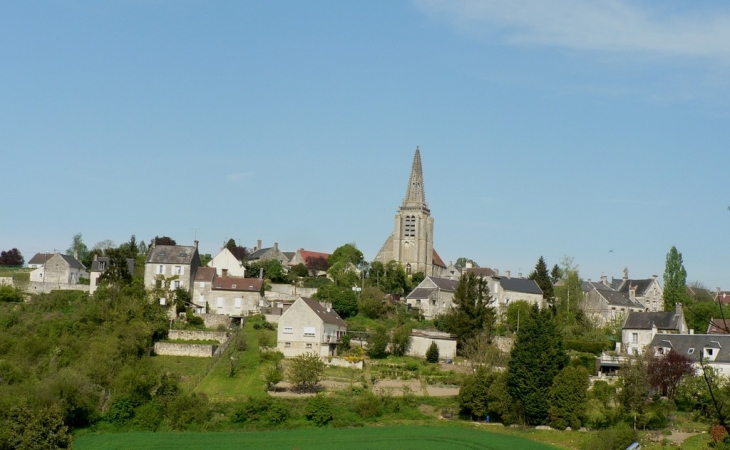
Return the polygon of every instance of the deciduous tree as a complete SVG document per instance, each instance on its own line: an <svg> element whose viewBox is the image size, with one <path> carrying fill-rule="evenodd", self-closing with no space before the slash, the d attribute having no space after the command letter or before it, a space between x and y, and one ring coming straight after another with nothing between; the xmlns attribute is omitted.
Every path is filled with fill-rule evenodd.
<svg viewBox="0 0 730 450"><path fill-rule="evenodd" d="M89 250L85 243L83 241L82 235L83 234L79 233L73 236L71 246L67 249L66 254L72 256L76 254L79 261L87 267L90 267L91 263L91 258Z"/></svg>
<svg viewBox="0 0 730 450"><path fill-rule="evenodd" d="M662 395L672 399L675 397L676 389L683 377L692 375L694 371L692 360L683 355L671 350L667 355L651 357L648 362L648 374L651 387L660 391Z"/></svg>
<svg viewBox="0 0 730 450"><path fill-rule="evenodd" d="M664 311L673 311L676 303L686 304L689 299L686 283L687 273L683 265L682 259L682 255L673 245L666 257L665 271L663 276L664 282L663 299L664 297Z"/></svg>
<svg viewBox="0 0 730 450"><path fill-rule="evenodd" d="M317 386L321 379L325 366L324 362L314 352L299 355L291 359L288 375L288 379L292 384L295 390L303 392L312 392L316 391Z"/></svg>
<svg viewBox="0 0 730 450"><path fill-rule="evenodd" d="M349 287L338 286L334 284L328 284L321 286L313 296L313 298L326 301L331 303L334 310L339 314L341 318L345 319L357 315L358 309L357 294Z"/></svg>
<svg viewBox="0 0 730 450"><path fill-rule="evenodd" d="M12 248L11 250L5 251L0 252L0 266L23 266L25 261L20 251L16 248Z"/></svg>

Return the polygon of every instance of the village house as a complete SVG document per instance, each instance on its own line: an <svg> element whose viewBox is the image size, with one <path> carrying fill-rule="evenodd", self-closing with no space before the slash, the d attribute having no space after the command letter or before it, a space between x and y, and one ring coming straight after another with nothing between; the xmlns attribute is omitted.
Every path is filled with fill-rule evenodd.
<svg viewBox="0 0 730 450"><path fill-rule="evenodd" d="M225 277L229 276L234 277L245 277L245 268L242 262L235 257L228 248L223 247L219 253L207 264L207 267L216 269L216 272L221 274L221 276Z"/></svg>
<svg viewBox="0 0 730 450"><path fill-rule="evenodd" d="M650 311L664 311L663 290L655 274L652 278L644 279L630 279L628 273L628 268L624 268L622 279L612 279L610 286L616 291L628 296L631 301L636 301L644 306L645 310Z"/></svg>
<svg viewBox="0 0 730 450"><path fill-rule="evenodd" d="M690 334L656 334L650 343L650 348L653 349L656 356L665 355L672 351L693 361L693 365L698 372L701 368L700 361L703 361L703 365L711 367L717 371L720 375L726 376L730 376L730 335Z"/></svg>
<svg viewBox="0 0 730 450"><path fill-rule="evenodd" d="M636 299L616 290L608 284L607 277L603 276L600 282L584 281L582 287L584 298L582 308L587 317L591 318L597 325L601 326L613 320L623 320L629 312L641 312L646 311L645 306Z"/></svg>
<svg viewBox="0 0 730 450"><path fill-rule="evenodd" d="M319 276L326 275L326 270L328 266L327 260L331 254L320 252L316 252L303 249L300 249L296 251L288 264L291 267L301 264L305 265L310 271L310 276Z"/></svg>
<svg viewBox="0 0 730 450"><path fill-rule="evenodd" d="M347 330L347 325L332 308L329 304L322 304L311 298L300 297L282 314L278 321L277 348L288 358L311 352L321 357L335 356L337 345Z"/></svg>
<svg viewBox="0 0 730 450"><path fill-rule="evenodd" d="M36 282L51 283L73 285L78 284L81 278L88 278L89 274L85 266L75 257L59 253L55 253L42 264L30 273L30 282Z"/></svg>
<svg viewBox="0 0 730 450"><path fill-rule="evenodd" d="M409 308L413 308L420 309L425 319L430 320L441 314L445 313L453 307L453 301L454 293L458 285L458 280L453 280L435 277L427 277L407 295L406 302Z"/></svg>
<svg viewBox="0 0 730 450"><path fill-rule="evenodd" d="M261 307L267 305L263 293L263 280L255 278L231 277L216 276L214 268L201 268L196 275L192 297L197 305L202 305L212 314L227 315L233 317L240 317L259 312Z"/></svg>
<svg viewBox="0 0 730 450"><path fill-rule="evenodd" d="M517 301L524 301L531 305L536 305L540 308L544 308L545 304L542 291L535 280L524 278L519 273L517 278L512 277L510 271L505 271L504 276L496 276L486 277L492 299L491 306L495 306L499 312L505 312L510 303Z"/></svg>
<svg viewBox="0 0 730 450"><path fill-rule="evenodd" d="M178 288L182 288L192 293L193 282L196 272L201 265L198 250L198 241L195 241L193 246L167 245L156 245L153 241L146 260L144 277L145 287L149 289L166 289L172 291Z"/></svg>
<svg viewBox="0 0 730 450"><path fill-rule="evenodd" d="M677 304L674 312L629 312L622 327L622 345L626 354L642 354L646 348L658 334L689 334L681 304Z"/></svg>
<svg viewBox="0 0 730 450"><path fill-rule="evenodd" d="M51 257L55 255L55 253L36 253L27 263L29 269L36 269L42 267Z"/></svg>

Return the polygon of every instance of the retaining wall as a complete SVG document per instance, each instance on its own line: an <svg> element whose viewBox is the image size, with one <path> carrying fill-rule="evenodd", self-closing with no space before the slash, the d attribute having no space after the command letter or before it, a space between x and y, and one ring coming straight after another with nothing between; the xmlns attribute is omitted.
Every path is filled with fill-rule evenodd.
<svg viewBox="0 0 730 450"><path fill-rule="evenodd" d="M211 357L218 347L217 345L205 344L189 344L175 343L157 342L154 346L154 350L155 354L160 355L184 356L201 357Z"/></svg>
<svg viewBox="0 0 730 450"><path fill-rule="evenodd" d="M181 330L170 330L168 333L168 339L173 340L216 340L220 343L224 342L228 339L227 332L207 331Z"/></svg>
<svg viewBox="0 0 730 450"><path fill-rule="evenodd" d="M195 313L194 315L202 318L206 327L209 328L216 328L221 324L225 326L226 328L230 327L231 322L231 318L226 315L212 314L205 314Z"/></svg>
<svg viewBox="0 0 730 450"><path fill-rule="evenodd" d="M89 292L90 288L90 285L72 284L63 283L47 282L29 282L29 285L27 289L27 293L49 293L54 290L77 290L82 291Z"/></svg>

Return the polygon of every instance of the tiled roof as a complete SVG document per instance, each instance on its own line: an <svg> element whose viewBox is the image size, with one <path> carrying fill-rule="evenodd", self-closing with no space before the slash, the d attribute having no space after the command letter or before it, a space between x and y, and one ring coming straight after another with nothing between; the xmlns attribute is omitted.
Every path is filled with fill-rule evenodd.
<svg viewBox="0 0 730 450"><path fill-rule="evenodd" d="M716 293L715 297L715 301L718 301L722 304L726 304L730 303L730 291L720 291Z"/></svg>
<svg viewBox="0 0 730 450"><path fill-rule="evenodd" d="M730 334L727 330L730 330L730 319L722 319L712 318L710 324L708 324L707 334L719 334L723 335Z"/></svg>
<svg viewBox="0 0 730 450"><path fill-rule="evenodd" d="M323 322L337 325L342 326L347 326L346 322L342 319L339 316L332 308L326 308L321 305L317 300L304 297L300 297L309 307L311 309L323 320Z"/></svg>
<svg viewBox="0 0 730 450"><path fill-rule="evenodd" d="M432 264L443 268L447 268L447 266L438 254L434 248L432 258Z"/></svg>
<svg viewBox="0 0 730 450"><path fill-rule="evenodd" d="M680 326L679 319L679 315L674 312L640 312L630 311L622 328L625 329L650 329L655 325L658 330L679 330Z"/></svg>
<svg viewBox="0 0 730 450"><path fill-rule="evenodd" d="M610 306L644 309L646 307L636 300L631 300L628 293L619 292L601 282L588 282L584 281L582 285L583 292L589 292L595 290L599 295L605 299L607 304Z"/></svg>
<svg viewBox="0 0 730 450"><path fill-rule="evenodd" d="M201 267L198 268L195 276L194 281L203 282L212 282L216 275L216 267Z"/></svg>
<svg viewBox="0 0 730 450"><path fill-rule="evenodd" d="M212 290L227 290L253 292L260 292L263 284L263 280L258 278L227 277L216 277L212 285Z"/></svg>
<svg viewBox="0 0 730 450"><path fill-rule="evenodd" d="M472 273L477 276L482 277L490 277L497 276L497 273L493 269L486 267L473 267L464 269L465 273L470 274Z"/></svg>
<svg viewBox="0 0 730 450"><path fill-rule="evenodd" d="M176 264L183 264L190 265L192 262L198 248L194 246L186 246L156 245L149 249L149 253L146 262L151 263Z"/></svg>

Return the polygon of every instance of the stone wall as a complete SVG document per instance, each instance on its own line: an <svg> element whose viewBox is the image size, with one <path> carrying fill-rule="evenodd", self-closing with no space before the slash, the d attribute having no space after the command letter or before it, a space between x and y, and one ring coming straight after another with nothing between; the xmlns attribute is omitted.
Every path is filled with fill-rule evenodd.
<svg viewBox="0 0 730 450"><path fill-rule="evenodd" d="M352 363L348 361L343 358L323 358L323 360L326 364L330 366L343 367L358 369L362 370L364 365L363 360L356 363Z"/></svg>
<svg viewBox="0 0 730 450"><path fill-rule="evenodd" d="M221 324L225 326L226 328L230 327L231 322L231 318L226 315L212 314L201 314L197 313L193 315L203 318L204 323L205 327L210 328L216 328Z"/></svg>
<svg viewBox="0 0 730 450"><path fill-rule="evenodd" d="M89 292L90 288L90 285L72 284L63 283L45 282L29 282L27 290L28 293L49 293L54 290L77 290L82 291Z"/></svg>
<svg viewBox="0 0 730 450"><path fill-rule="evenodd" d="M216 340L220 343L222 343L229 339L226 332L209 331L181 330L170 330L168 334L168 339L173 340Z"/></svg>
<svg viewBox="0 0 730 450"><path fill-rule="evenodd" d="M311 297L315 293L317 292L317 288L296 287L290 284L273 284L272 282L270 290L266 291L266 297L268 298L270 293L279 294L285 298ZM278 297L280 296L272 295L272 297Z"/></svg>
<svg viewBox="0 0 730 450"><path fill-rule="evenodd" d="M514 338L510 337L500 336L496 336L491 339L493 343L502 353L509 354L514 346Z"/></svg>
<svg viewBox="0 0 730 450"><path fill-rule="evenodd" d="M5 285L12 285L14 284L13 277L0 277L0 286Z"/></svg>
<svg viewBox="0 0 730 450"><path fill-rule="evenodd" d="M190 344L161 342L157 342L154 346L154 351L156 355L188 356L195 357L212 357L218 346L216 345L206 344Z"/></svg>

